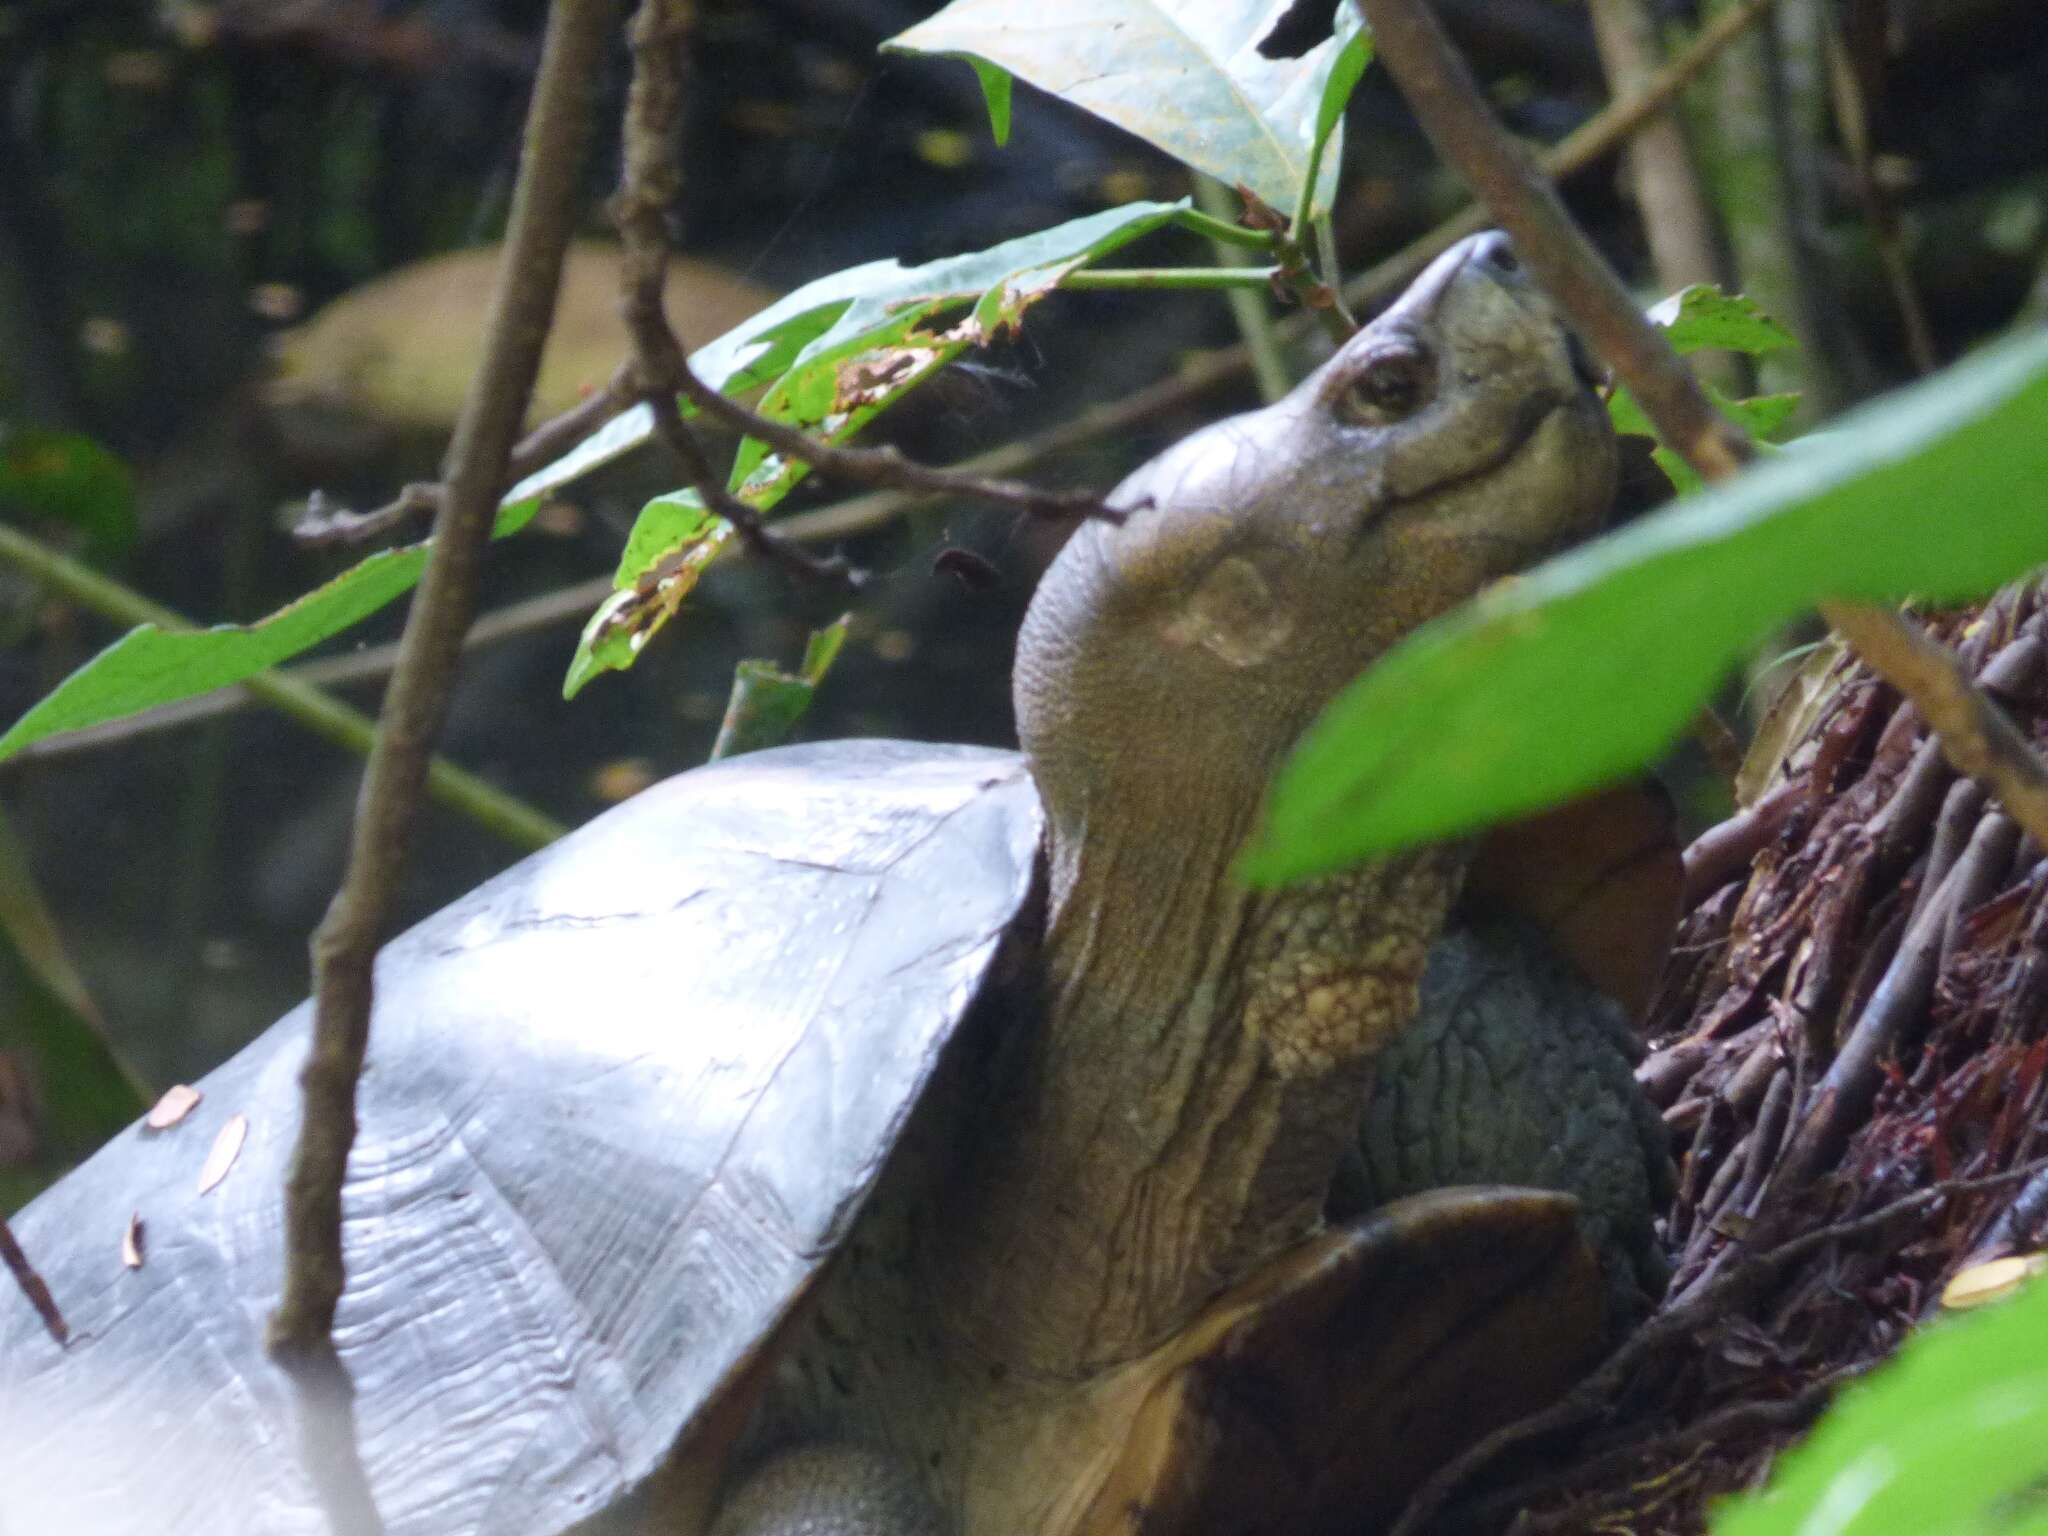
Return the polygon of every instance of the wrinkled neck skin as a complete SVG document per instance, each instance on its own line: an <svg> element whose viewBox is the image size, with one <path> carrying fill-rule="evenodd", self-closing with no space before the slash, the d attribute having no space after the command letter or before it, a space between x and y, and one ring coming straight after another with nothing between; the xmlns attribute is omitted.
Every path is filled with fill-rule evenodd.
<svg viewBox="0 0 2048 1536"><path fill-rule="evenodd" d="M1613 446L1604 415L1550 310L1497 247L1472 242L1438 262L1396 306L1278 405L1194 435L1139 471L1110 500L1137 509L1121 527L1097 521L1081 528L1041 584L1020 636L1015 682L1020 732L1049 817L1050 909L1039 1000L1000 1066L942 1264L949 1331L975 1355L1044 1379L1077 1379L1142 1354L1183 1327L1208 1300L1315 1230L1331 1176L1354 1134L1375 1052L1410 1017L1424 961L1462 876L1461 850L1430 849L1280 892L1250 892L1230 877L1278 763L1329 698L1411 628L1598 524L1612 490ZM1423 403L1379 416L1357 387L1391 348L1425 360Z"/></svg>
<svg viewBox="0 0 2048 1536"><path fill-rule="evenodd" d="M1180 1330L1207 1300L1315 1229L1332 1173L1355 1131L1374 1052L1413 1010L1416 983L1463 866L1458 851L1437 849L1279 892L1252 892L1229 875L1252 830L1277 753L1307 723L1294 701L1250 688L1227 719L1204 722L1128 705L1116 750L1069 754L1042 740L1033 759L1049 815L1050 906L1037 1023L995 1096L1005 1115L985 1135L969 1213L983 1240L966 1246L981 1272L968 1286L946 1288L973 1309L967 1325L992 1357L1048 1377L1078 1377L1141 1354ZM1087 582L1048 588L1035 607L1026 653L1059 650L1069 604L1089 601ZM1143 689L1143 679L1096 674L1106 688Z"/></svg>
<svg viewBox="0 0 2048 1536"><path fill-rule="evenodd" d="M1227 875L1249 829L1246 800L1163 783L1150 817L1086 815L1052 832L1053 896L1045 949L1045 1018L1017 1102L1029 1106L1006 1139L1002 1181L986 1187L1013 1243L1035 1249L998 1272L1040 1277L999 1300L992 1317L1009 1352L1047 1374L1083 1374L1141 1354L1179 1331L1207 1300L1315 1230L1333 1171L1356 1131L1373 1055L1412 1012L1424 960L1452 897L1463 860L1440 848L1277 893L1250 893Z"/></svg>

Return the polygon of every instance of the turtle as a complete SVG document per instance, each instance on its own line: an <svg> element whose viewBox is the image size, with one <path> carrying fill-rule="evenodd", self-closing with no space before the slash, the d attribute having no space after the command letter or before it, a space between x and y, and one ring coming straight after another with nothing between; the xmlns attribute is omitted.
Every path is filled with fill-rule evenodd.
<svg viewBox="0 0 2048 1536"><path fill-rule="evenodd" d="M1232 875L1280 758L1345 682L1417 624L1600 525L1612 493L1616 451L1591 366L1499 234L1451 249L1285 399L1194 433L1133 473L1053 560L1026 613L1013 669L1021 751L880 741L784 746L701 767L648 789L386 945L344 1204L349 1281L335 1328L372 1495L392 1536L623 1530L747 1536L1078 1536L1374 1530L1445 1454L1559 1390L1657 1285L1653 1214L1666 1152L1631 1077L1617 992L1641 988L1642 965L1569 940L1581 889L1533 900L1468 842L1422 848L1281 890L1252 891ZM72 1328L62 1348L23 1299L0 1289L0 1530L299 1533L328 1528L297 1457L292 1391L261 1345L282 1270L281 1173L295 1134L311 1008L301 1007L200 1083L201 1103L168 1129L132 1128L30 1205L14 1223ZM1558 866L1595 841L1575 829L1533 841Z"/></svg>

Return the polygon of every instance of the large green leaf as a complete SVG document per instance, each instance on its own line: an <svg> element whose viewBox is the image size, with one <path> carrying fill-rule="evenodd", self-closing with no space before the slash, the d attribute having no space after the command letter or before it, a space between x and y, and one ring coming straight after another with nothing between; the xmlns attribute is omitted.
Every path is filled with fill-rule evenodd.
<svg viewBox="0 0 2048 1536"><path fill-rule="evenodd" d="M811 282L692 357L704 380L732 395L768 384L757 406L763 413L837 443L852 439L873 419L963 353L1018 325L1026 309L1058 288L1072 273L1187 215L1187 202L1128 204L975 252L907 268L894 261L875 262ZM642 508L614 577L619 592L594 614L572 659L564 692L572 694L599 672L626 666L674 611L729 530L709 517L696 491L687 489L657 498ZM758 511L772 510L809 472L808 465L772 454L756 439L741 443L727 486ZM622 430L605 446L606 456L628 450L633 444ZM586 453L578 469L593 467L597 456Z"/></svg>
<svg viewBox="0 0 2048 1536"><path fill-rule="evenodd" d="M1300 205L1328 80L1344 45L1334 37L1298 59L1268 60L1255 49L1288 6L1288 0L1030 0L956 0L942 11L884 44L884 49L961 58L1005 70L1158 146L1169 154L1229 185L1242 181L1267 202L1289 211ZM1334 191L1340 136L1333 136L1319 176L1314 211L1325 210Z"/></svg>
<svg viewBox="0 0 2048 1536"><path fill-rule="evenodd" d="M358 622L412 588L425 564L426 543L377 553L265 619L249 625L174 632L149 623L136 627L75 671L0 736L0 760L42 737L101 723L237 683L286 660ZM501 538L525 526L539 506L538 495L506 503L493 534Z"/></svg>
<svg viewBox="0 0 2048 1536"><path fill-rule="evenodd" d="M1804 1444L1783 1458L1766 1490L1722 1505L1712 1525L1714 1536L2016 1536L2048 1525L2041 1498L2048 1481L2048 1287L2036 1282L2009 1303L1937 1324L1909 1340L1896 1360L1845 1393Z"/></svg>
<svg viewBox="0 0 2048 1536"><path fill-rule="evenodd" d="M1376 852L1450 836L1536 809L1644 767L1677 736L1728 666L1774 626L1824 599L1957 601L1982 595L2048 557L2048 333L2006 343L1861 410L1735 479L1494 589L1414 635L1337 698L1282 770L1248 873L1269 883L1332 869Z"/></svg>

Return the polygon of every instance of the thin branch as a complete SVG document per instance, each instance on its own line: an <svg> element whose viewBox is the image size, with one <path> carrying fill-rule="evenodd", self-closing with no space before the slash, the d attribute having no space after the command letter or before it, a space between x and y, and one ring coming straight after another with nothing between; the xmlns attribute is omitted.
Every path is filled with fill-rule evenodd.
<svg viewBox="0 0 2048 1536"><path fill-rule="evenodd" d="M169 632L192 632L198 628L190 620L14 528L0 524L0 557L70 599L117 622L131 625L150 624ZM567 829L533 807L438 756L430 764L427 782L429 795L516 847L529 852L560 837ZM371 719L312 685L314 680L290 673L265 672L246 679L239 688L307 730L356 755L367 756L376 734ZM154 712L90 729L112 733L159 713ZM11 761L33 758L42 743L26 748ZM163 707L167 711L187 707L182 704Z"/></svg>
<svg viewBox="0 0 2048 1536"><path fill-rule="evenodd" d="M315 490L308 498L302 513L292 529L292 538L300 545L311 548L362 543L400 529L417 518L437 514L444 498L444 488L435 482L414 482L406 484L391 502L366 514L330 502L322 492Z"/></svg>
<svg viewBox="0 0 2048 1536"><path fill-rule="evenodd" d="M554 311L563 258L575 221L578 183L592 119L591 97L610 33L613 9L608 0L559 0L550 10L479 372L465 401L450 453L445 499L365 773L346 876L312 944L315 979L313 1039L301 1078L305 1109L286 1189L286 1262L283 1297L270 1320L267 1344L299 1388L303 1437L313 1478L338 1529L376 1531L381 1526L355 1442L350 1382L331 1338L334 1315L345 1284L341 1191L356 1130L356 1086L369 1040L374 958L388 926L434 742L445 719L463 634L472 616L482 559Z"/></svg>
<svg viewBox="0 0 2048 1536"><path fill-rule="evenodd" d="M2048 847L2048 768L2007 713L1976 685L1955 655L1895 612L1865 605L1831 602L1820 605L1822 614L1872 670L1911 699L1940 741L1944 755L1956 769L1982 785L2041 847Z"/></svg>
<svg viewBox="0 0 2048 1536"><path fill-rule="evenodd" d="M1252 375L1261 400L1268 404L1281 399L1291 388L1293 382L1272 310L1270 282L1262 282L1257 290L1231 290L1226 298L1234 322L1249 352ZM1194 195L1202 210L1220 220L1232 210L1233 194L1214 178L1199 172L1193 176ZM1219 263L1227 260L1229 248L1217 240L1210 245ZM1075 272L1064 285L1073 287L1072 278L1087 275Z"/></svg>
<svg viewBox="0 0 2048 1536"><path fill-rule="evenodd" d="M69 1329L46 1283L27 1257L4 1218L0 1216L0 1260L11 1273L22 1292L58 1346L62 1348L68 1345Z"/></svg>
<svg viewBox="0 0 2048 1536"><path fill-rule="evenodd" d="M650 407L657 433L680 461L706 507L732 524L746 549L799 578L855 589L866 579L843 561L814 556L767 530L757 510L729 492L675 401L691 379L686 356L666 316L665 300L668 253L667 217L681 190L681 173L676 146L681 127L683 70L694 0L643 0L628 28L633 65L623 121L623 177L610 211L622 238L620 311L632 344L632 388Z"/></svg>
<svg viewBox="0 0 2048 1536"><path fill-rule="evenodd" d="M679 376L680 394L698 409L763 442L778 453L808 463L817 473L851 484L973 498L998 504L1022 514L1057 519L1092 516L1118 522L1125 512L1107 506L1094 493L1053 491L1022 483L927 465L910 459L891 446L853 448L831 443L747 408L707 385L686 363Z"/></svg>

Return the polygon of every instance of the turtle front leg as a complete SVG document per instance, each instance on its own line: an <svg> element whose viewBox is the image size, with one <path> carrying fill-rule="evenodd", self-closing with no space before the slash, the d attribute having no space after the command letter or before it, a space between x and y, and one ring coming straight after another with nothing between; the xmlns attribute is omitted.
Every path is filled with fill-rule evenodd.
<svg viewBox="0 0 2048 1536"><path fill-rule="evenodd" d="M907 1462L884 1452L844 1442L819 1442L775 1453L742 1477L721 1506L709 1536L950 1536L950 1526Z"/></svg>
<svg viewBox="0 0 2048 1536"><path fill-rule="evenodd" d="M1620 1008L1563 959L1535 923L1497 915L1449 930L1431 952L1416 1017L1378 1058L1359 1138L1360 1159L1346 1167L1331 1195L1331 1215L1342 1218L1433 1187L1514 1184L1561 1191L1577 1197L1588 1238L1603 1259L1612 1331L1637 1318L1662 1290L1667 1273L1652 1223L1672 1190L1666 1130L1633 1080L1631 1034Z"/></svg>

